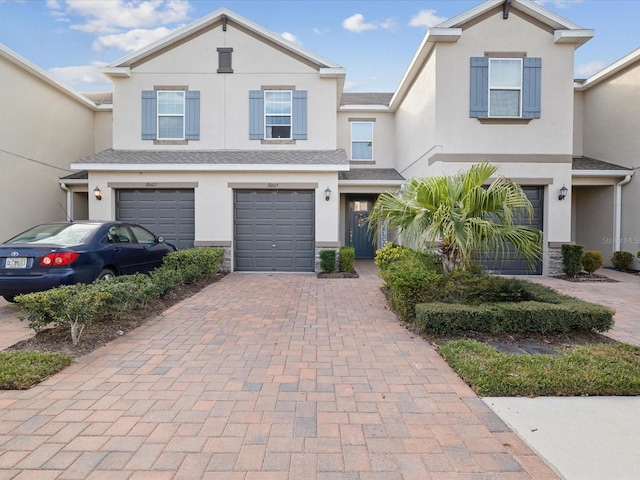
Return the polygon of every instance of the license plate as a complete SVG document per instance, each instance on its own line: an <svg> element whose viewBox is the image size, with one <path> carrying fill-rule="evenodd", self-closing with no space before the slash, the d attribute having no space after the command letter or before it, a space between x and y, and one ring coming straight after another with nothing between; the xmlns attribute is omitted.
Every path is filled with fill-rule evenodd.
<svg viewBox="0 0 640 480"><path fill-rule="evenodd" d="M15 258L6 258L5 267L5 268L10 269L15 269L26 268L27 266L27 258L23 257L19 257Z"/></svg>

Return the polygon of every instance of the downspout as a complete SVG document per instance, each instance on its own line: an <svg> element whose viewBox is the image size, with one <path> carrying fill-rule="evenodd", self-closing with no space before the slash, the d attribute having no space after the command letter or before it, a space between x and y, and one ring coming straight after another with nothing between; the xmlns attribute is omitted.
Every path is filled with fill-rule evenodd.
<svg viewBox="0 0 640 480"><path fill-rule="evenodd" d="M621 247L621 201L622 187L631 181L631 178L634 172L626 175L624 179L616 184L615 203L615 230L614 247L614 251L620 251Z"/></svg>
<svg viewBox="0 0 640 480"><path fill-rule="evenodd" d="M71 210L71 202L72 204L71 192L64 182L60 182L60 188L66 192L66 207L65 214L66 218L68 221L72 221L72 219L69 214Z"/></svg>

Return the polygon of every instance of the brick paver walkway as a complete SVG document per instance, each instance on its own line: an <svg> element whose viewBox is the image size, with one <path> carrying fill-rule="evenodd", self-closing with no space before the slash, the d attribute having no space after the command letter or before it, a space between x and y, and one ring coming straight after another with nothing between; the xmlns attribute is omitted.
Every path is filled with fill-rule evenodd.
<svg viewBox="0 0 640 480"><path fill-rule="evenodd" d="M373 264L357 264L361 279L318 280L314 275L288 274L231 274L138 329L79 360L68 369L26 392L0 392L0 479L24 480L69 479L172 479L320 479L324 480L548 479L557 477L449 368L430 345L406 331L387 308Z"/></svg>

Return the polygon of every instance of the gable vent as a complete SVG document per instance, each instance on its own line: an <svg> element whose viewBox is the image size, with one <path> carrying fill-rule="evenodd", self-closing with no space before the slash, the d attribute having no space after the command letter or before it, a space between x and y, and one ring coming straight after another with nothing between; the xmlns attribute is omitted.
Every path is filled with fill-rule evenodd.
<svg viewBox="0 0 640 480"><path fill-rule="evenodd" d="M232 56L233 48L221 47L222 48L217 48L219 60L219 64L218 68L217 73L233 73L232 64Z"/></svg>

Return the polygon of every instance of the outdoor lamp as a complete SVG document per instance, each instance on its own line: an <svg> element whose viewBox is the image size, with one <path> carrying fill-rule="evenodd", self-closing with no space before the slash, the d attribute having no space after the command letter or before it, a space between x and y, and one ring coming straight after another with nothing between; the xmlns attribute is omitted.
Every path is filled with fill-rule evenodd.
<svg viewBox="0 0 640 480"><path fill-rule="evenodd" d="M559 192L558 198L560 201L564 200L568 192L568 190L564 184L563 185Z"/></svg>
<svg viewBox="0 0 640 480"><path fill-rule="evenodd" d="M97 200L101 200L102 198L102 193L98 186L96 186L96 187L93 191L94 195Z"/></svg>
<svg viewBox="0 0 640 480"><path fill-rule="evenodd" d="M330 200L331 192L330 188L328 186L324 192L325 194L325 200L328 201Z"/></svg>

